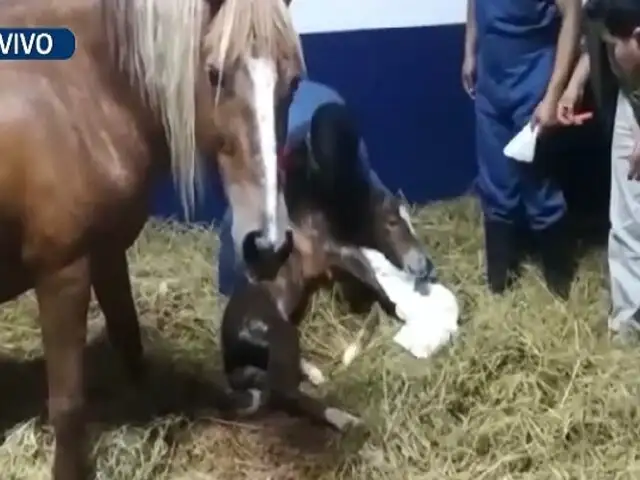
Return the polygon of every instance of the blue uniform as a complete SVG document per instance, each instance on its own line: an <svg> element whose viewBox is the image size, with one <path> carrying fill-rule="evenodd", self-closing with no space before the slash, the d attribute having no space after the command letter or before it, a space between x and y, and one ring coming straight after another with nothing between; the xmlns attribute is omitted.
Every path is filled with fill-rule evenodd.
<svg viewBox="0 0 640 480"><path fill-rule="evenodd" d="M288 146L294 146L305 140L309 130L313 113L321 106L328 103L338 103L343 104L344 100L333 90L321 84L307 80L302 80L290 106L287 139ZM221 244L219 254L219 268L218 272L219 292L224 295L230 295L235 284L243 279L243 266L237 262L231 234L231 212L228 211L222 223L220 237ZM363 169L369 177L372 184L375 188L386 189L369 164L365 143L361 141L359 159Z"/></svg>
<svg viewBox="0 0 640 480"><path fill-rule="evenodd" d="M529 165L520 163L504 156L503 148L530 120L535 109L543 97L552 73L561 18L554 0L476 0L477 45L477 76L475 110L476 114L476 136L479 173L476 185L487 221L518 223L520 212L524 210L527 222L532 229L540 231L548 228L562 218L566 210L563 194L556 185Z"/></svg>

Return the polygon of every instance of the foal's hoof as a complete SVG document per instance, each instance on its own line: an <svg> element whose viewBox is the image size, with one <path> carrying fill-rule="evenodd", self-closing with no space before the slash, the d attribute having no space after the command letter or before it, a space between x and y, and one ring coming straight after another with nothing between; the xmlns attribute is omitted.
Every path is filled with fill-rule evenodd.
<svg viewBox="0 0 640 480"><path fill-rule="evenodd" d="M325 418L329 424L335 427L338 431L344 432L350 428L362 426L363 424L362 420L355 416L345 411L335 408L327 408L324 413Z"/></svg>
<svg viewBox="0 0 640 480"><path fill-rule="evenodd" d="M342 364L346 367L350 365L361 351L361 347L358 343L354 342L347 347L344 352L342 356Z"/></svg>
<svg viewBox="0 0 640 480"><path fill-rule="evenodd" d="M249 389L245 391L236 391L231 393L234 402L236 406L235 411L236 415L243 417L251 416L258 412L258 411L263 404L263 392L256 389Z"/></svg>
<svg viewBox="0 0 640 480"><path fill-rule="evenodd" d="M300 366L303 374L311 384L315 386L319 386L326 383L326 379L323 373L317 366L310 362L305 360L301 360Z"/></svg>

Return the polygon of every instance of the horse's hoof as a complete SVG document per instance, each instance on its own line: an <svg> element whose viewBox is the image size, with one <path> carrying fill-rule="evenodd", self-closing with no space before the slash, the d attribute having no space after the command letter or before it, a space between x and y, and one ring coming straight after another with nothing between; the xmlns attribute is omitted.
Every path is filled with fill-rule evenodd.
<svg viewBox="0 0 640 480"><path fill-rule="evenodd" d="M349 366L360 352L361 348L358 343L351 343L345 350L342 356L342 363L345 367Z"/></svg>
<svg viewBox="0 0 640 480"><path fill-rule="evenodd" d="M335 408L327 408L324 413L325 419L339 431L343 432L350 428L361 426L363 423L361 419L345 411Z"/></svg>
<svg viewBox="0 0 640 480"><path fill-rule="evenodd" d="M326 379L324 375L320 369L315 365L310 362L305 360L301 360L301 369L303 374L311 384L315 386L319 386L325 383Z"/></svg>
<svg viewBox="0 0 640 480"><path fill-rule="evenodd" d="M128 382L137 389L141 390L145 388L149 380L149 366L146 360L143 356L136 356L128 359L123 359L123 363L122 367L126 374Z"/></svg>

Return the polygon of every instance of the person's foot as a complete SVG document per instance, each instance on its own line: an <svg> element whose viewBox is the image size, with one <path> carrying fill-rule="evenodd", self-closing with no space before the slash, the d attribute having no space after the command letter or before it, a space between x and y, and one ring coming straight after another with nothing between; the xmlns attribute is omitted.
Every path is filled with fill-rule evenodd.
<svg viewBox="0 0 640 480"><path fill-rule="evenodd" d="M488 286L492 293L497 294L501 294L511 287L518 276L519 258L516 241L516 231L513 225L503 222L486 220L484 225L485 231L485 243L487 278Z"/></svg>
<svg viewBox="0 0 640 480"><path fill-rule="evenodd" d="M610 340L611 344L615 346L620 348L624 348L633 346L637 346L640 342L640 333L636 329L630 328L622 328L618 330L610 330Z"/></svg>
<svg viewBox="0 0 640 480"><path fill-rule="evenodd" d="M538 232L539 250L541 256L543 275L548 288L551 293L563 300L567 300L570 294L572 283L576 268L574 245L567 227L566 221L563 219L551 226Z"/></svg>
<svg viewBox="0 0 640 480"><path fill-rule="evenodd" d="M565 271L560 270L555 267L545 267L543 264L543 273L548 290L555 296L564 301L568 300L570 294L573 277L573 273L568 273Z"/></svg>

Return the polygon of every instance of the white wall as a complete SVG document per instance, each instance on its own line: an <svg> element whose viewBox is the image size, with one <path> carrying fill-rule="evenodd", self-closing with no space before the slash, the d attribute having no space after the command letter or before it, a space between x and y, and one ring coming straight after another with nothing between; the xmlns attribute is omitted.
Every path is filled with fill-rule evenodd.
<svg viewBox="0 0 640 480"><path fill-rule="evenodd" d="M466 0L292 0L291 8L295 24L301 34L312 33L375 29L429 26L463 23L465 19Z"/></svg>

